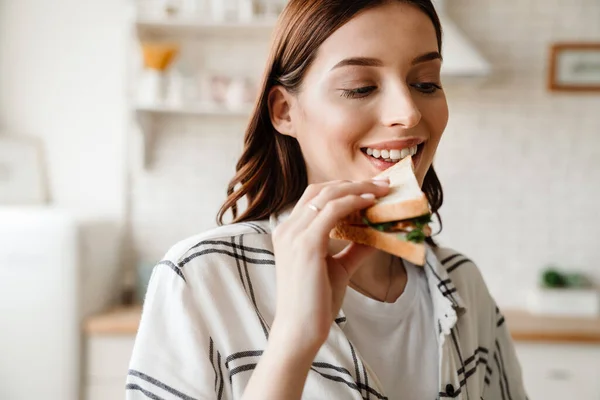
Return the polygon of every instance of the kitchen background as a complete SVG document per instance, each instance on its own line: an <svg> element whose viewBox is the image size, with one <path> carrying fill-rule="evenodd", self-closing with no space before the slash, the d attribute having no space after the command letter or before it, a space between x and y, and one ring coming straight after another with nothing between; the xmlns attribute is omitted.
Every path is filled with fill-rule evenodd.
<svg viewBox="0 0 600 400"><path fill-rule="evenodd" d="M212 227L241 147L247 107L241 99L260 75L267 49L272 18L280 10L277 2L263 2L259 15L248 22L247 2L240 1L238 8L220 10L226 20L232 13L239 22L189 24L195 2L56 0L0 0L0 134L36 139L42 150L51 208L68 213L77 222L78 246L76 281L77 326L123 300L123 289L133 286L136 272L142 276L176 241ZM447 0L444 7L449 20L454 22L489 64L492 72L483 78L448 76L445 83L451 117L435 162L446 195L442 212L444 229L438 241L461 251L478 264L490 289L503 310L524 309L539 284L541 274L549 264L568 272L580 272L599 285L600 221L597 207L600 190L600 92L550 92L547 83L550 49L557 42L600 42L600 3L596 0ZM520 347L530 376L532 399L560 396L561 390L581 390L579 399L600 399L600 338L595 345L578 343L548 348ZM84 329L81 395L91 399L111 399L124 380L120 368L126 361L133 334L107 328L103 319L97 331ZM166 40L176 54L168 69L171 85L168 102L158 106L149 101L160 92L165 79L160 73L141 69L145 42L146 60L161 55ZM586 368L560 365L543 376L533 376L538 367L555 361L542 358L547 352ZM1 326L15 325L21 310L14 304L0 309ZM12 291L0 291L0 302L13 301L15 292L36 296L36 288L23 289L12 286ZM0 399L26 399L17 393L0 388ZM0 360L0 380L14 368ZM25 365L29 356L24 350L13 354ZM73 359L80 359L76 342L72 344ZM8 205L0 215L18 215ZM577 326L600 325L588 318ZM205 106L217 100L224 102L219 108ZM0 271L8 270L3 263L0 243ZM105 354L99 363L93 354ZM184 106L194 99L194 107Z"/></svg>

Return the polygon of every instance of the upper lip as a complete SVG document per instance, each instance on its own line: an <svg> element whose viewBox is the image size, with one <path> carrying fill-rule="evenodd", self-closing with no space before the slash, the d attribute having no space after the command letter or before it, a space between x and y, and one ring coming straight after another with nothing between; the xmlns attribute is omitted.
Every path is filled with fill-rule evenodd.
<svg viewBox="0 0 600 400"><path fill-rule="evenodd" d="M401 150L406 148L410 148L419 145L426 140L419 138L408 138L406 139L401 139L383 142L367 145L361 148L368 148L381 150L386 149L397 149Z"/></svg>

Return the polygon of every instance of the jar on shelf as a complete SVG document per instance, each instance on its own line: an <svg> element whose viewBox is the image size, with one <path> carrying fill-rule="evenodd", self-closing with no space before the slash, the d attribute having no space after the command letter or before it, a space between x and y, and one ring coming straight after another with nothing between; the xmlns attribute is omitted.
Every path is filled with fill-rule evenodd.
<svg viewBox="0 0 600 400"><path fill-rule="evenodd" d="M213 75L209 77L210 87L210 102L221 105L225 104L228 100L229 94L229 87L231 83L231 77L224 75Z"/></svg>
<svg viewBox="0 0 600 400"><path fill-rule="evenodd" d="M235 20L237 16L238 8L237 0L210 0L210 13L211 17L214 22L223 22L233 20Z"/></svg>
<svg viewBox="0 0 600 400"><path fill-rule="evenodd" d="M181 0L181 14L187 17L197 17L205 15L208 10L208 5L207 0Z"/></svg>
<svg viewBox="0 0 600 400"><path fill-rule="evenodd" d="M251 21L254 17L254 0L237 0L238 16L238 20L241 22L247 22Z"/></svg>
<svg viewBox="0 0 600 400"><path fill-rule="evenodd" d="M138 93L138 101L145 105L150 105L161 104L166 100L169 82L169 77L167 71L172 64L179 51L179 46L173 43L145 42L142 45L143 61L144 67L140 75L140 79Z"/></svg>

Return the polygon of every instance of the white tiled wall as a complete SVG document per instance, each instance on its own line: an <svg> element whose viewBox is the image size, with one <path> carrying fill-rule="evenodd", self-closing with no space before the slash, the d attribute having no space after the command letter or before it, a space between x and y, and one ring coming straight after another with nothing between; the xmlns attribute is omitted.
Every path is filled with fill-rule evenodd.
<svg viewBox="0 0 600 400"><path fill-rule="evenodd" d="M243 145L244 119L224 122L221 118L210 119L174 117L163 121L163 132L157 136L155 147L155 159L151 169L137 172L133 178L132 193L132 203L133 233L137 250L142 260L148 262L157 261L171 245L186 237L206 230L216 225L216 214L225 197L227 184L235 172L234 167Z"/></svg>
<svg viewBox="0 0 600 400"><path fill-rule="evenodd" d="M597 207L600 188L600 98L546 95L538 79L537 85L519 80L496 86L471 90L469 96L451 96L451 120L438 153L436 165L445 190L445 202L442 215L445 224L441 241L466 253L478 263L493 292L501 303L522 301L524 289L536 281L539 268L550 262L569 268L581 268L593 274L600 281L600 269L596 264L599 256L600 220Z"/></svg>
<svg viewBox="0 0 600 400"><path fill-rule="evenodd" d="M444 232L439 238L442 244L454 247L465 253L478 263L491 290L501 305L521 305L528 286L535 284L540 266L552 262L568 268L579 268L590 273L600 282L600 269L596 264L600 256L600 213L596 206L600 192L600 95L551 94L545 88L548 48L553 41L600 40L600 3L596 0L452 0L447 2L450 14L492 63L496 73L491 80L478 84L471 82L448 82L446 86L451 113L451 119L436 160L437 169L445 189ZM225 187L242 144L243 121L228 121L173 118L164 122L164 132L158 136L156 162L150 171L136 171L133 177L132 218L135 243L141 258L150 261L160 258L168 247L182 238L213 226L216 212L224 197Z"/></svg>

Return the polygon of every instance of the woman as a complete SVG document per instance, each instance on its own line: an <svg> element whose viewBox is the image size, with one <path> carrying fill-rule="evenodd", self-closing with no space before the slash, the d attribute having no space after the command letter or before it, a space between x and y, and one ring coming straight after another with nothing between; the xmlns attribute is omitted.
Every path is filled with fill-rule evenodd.
<svg viewBox="0 0 600 400"><path fill-rule="evenodd" d="M460 254L428 244L426 268L421 268L369 247L329 240L328 233L341 218L367 207L389 192L389 182L370 180L393 163L367 154L368 150L392 151L417 146L414 171L436 214L442 203L442 190L431 163L449 116L440 81L441 25L430 0L291 0L279 22L258 102L246 134L245 148L218 220L231 210L235 222L177 244L155 268L148 291L127 382L127 399L392 399L415 400L441 398L525 400L520 368L504 321L474 264ZM238 216L238 202L247 200L247 209Z"/></svg>

